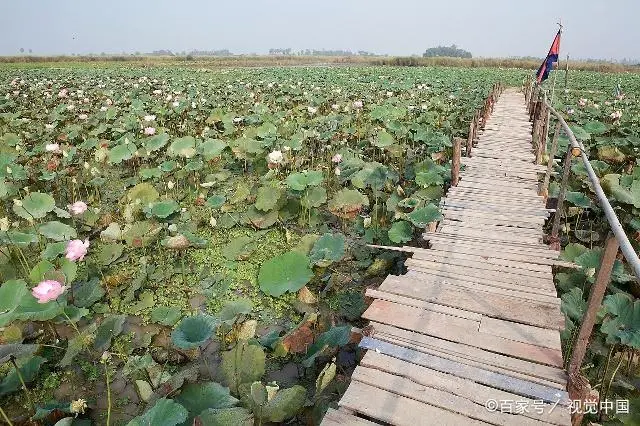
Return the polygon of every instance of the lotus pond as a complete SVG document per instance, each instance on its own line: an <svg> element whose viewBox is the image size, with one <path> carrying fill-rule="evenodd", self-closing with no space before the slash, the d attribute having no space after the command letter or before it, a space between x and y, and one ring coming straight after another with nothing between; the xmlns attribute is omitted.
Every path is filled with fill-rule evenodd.
<svg viewBox="0 0 640 426"><path fill-rule="evenodd" d="M420 229L440 217L437 205L449 181L452 136L466 137L470 121L496 82L517 86L529 72L520 70L443 68L274 68L218 70L123 66L103 68L0 68L0 404L4 420L17 424L61 424L166 425L315 424L343 392L358 357L354 328L366 325L358 319L365 307L364 290L403 268L401 255L368 248L367 244L419 244ZM607 178L628 231L640 231L635 141L639 141L637 90L640 85L636 75L623 75L624 99L610 96L619 77L576 72L569 92L558 97L597 154L603 145L622 159L600 158L600 172L618 175ZM605 224L577 168L565 228L566 257L586 267L580 272L557 274L568 324L564 339L568 348L597 263ZM612 309L602 316L601 346L592 350L594 384L611 382L611 392L632 392L635 384L633 351L638 349L640 320L629 325ZM607 306L640 310L629 274L620 262ZM585 106L574 105L589 90L595 91ZM588 105L594 100L604 105L598 111ZM616 388L623 372L626 390ZM614 110L623 110L621 117L609 119ZM613 371L620 358L629 364Z"/></svg>

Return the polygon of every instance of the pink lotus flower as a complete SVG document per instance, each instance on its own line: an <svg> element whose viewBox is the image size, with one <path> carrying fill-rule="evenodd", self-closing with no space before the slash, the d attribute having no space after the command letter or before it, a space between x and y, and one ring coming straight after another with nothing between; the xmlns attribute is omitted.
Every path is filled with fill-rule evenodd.
<svg viewBox="0 0 640 426"><path fill-rule="evenodd" d="M580 100L579 98L578 104L581 106L585 106L587 103L587 99L583 98L581 98Z"/></svg>
<svg viewBox="0 0 640 426"><path fill-rule="evenodd" d="M38 303L46 303L50 301L55 300L61 295L63 294L67 287L63 286L60 282L53 280L45 280L40 282L37 286L32 289L32 294L37 300L38 298Z"/></svg>
<svg viewBox="0 0 640 426"><path fill-rule="evenodd" d="M341 154L337 153L332 158L332 162L336 163L340 163L342 161L342 157Z"/></svg>
<svg viewBox="0 0 640 426"><path fill-rule="evenodd" d="M87 204L82 201L78 201L70 205L68 205L68 209L72 215L79 215L85 212L88 208Z"/></svg>
<svg viewBox="0 0 640 426"><path fill-rule="evenodd" d="M144 130L144 134L147 135L154 135L156 133L156 129L152 127L146 127Z"/></svg>
<svg viewBox="0 0 640 426"><path fill-rule="evenodd" d="M352 105L354 109L359 109L363 108L363 101L361 100L355 100Z"/></svg>
<svg viewBox="0 0 640 426"><path fill-rule="evenodd" d="M59 144L55 143L50 143L52 144L48 144L45 146L45 150L48 152L60 152L60 148Z"/></svg>
<svg viewBox="0 0 640 426"><path fill-rule="evenodd" d="M68 242L66 247L65 254L66 258L73 261L78 260L82 261L88 250L90 244L88 240L83 241L76 239L77 240L72 240Z"/></svg>

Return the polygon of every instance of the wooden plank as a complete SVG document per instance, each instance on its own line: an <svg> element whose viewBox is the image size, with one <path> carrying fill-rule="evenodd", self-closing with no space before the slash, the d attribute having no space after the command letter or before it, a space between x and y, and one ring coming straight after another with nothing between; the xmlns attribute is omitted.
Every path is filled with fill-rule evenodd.
<svg viewBox="0 0 640 426"><path fill-rule="evenodd" d="M475 425L485 425L489 423L469 419L464 416L393 393L355 380L350 385L340 401L339 406L344 407L383 422L400 426L415 426L428 419L444 426Z"/></svg>
<svg viewBox="0 0 640 426"><path fill-rule="evenodd" d="M539 225L543 225L547 220L543 217L539 216L519 215L515 217L511 215L502 215L489 212L477 211L470 209L463 210L463 209L453 207L449 208L445 205L441 208L445 215L453 214L456 215L462 215L466 217L476 217L504 221L519 222L525 222Z"/></svg>
<svg viewBox="0 0 640 426"><path fill-rule="evenodd" d="M458 227L448 224L441 224L441 232L449 234L468 236L479 238L484 238L488 240L512 242L530 244L542 244L543 239L542 235L536 236L519 235L519 234L509 230L503 230L489 229L485 232L480 229Z"/></svg>
<svg viewBox="0 0 640 426"><path fill-rule="evenodd" d="M563 390L566 386L567 376L563 369L535 363L492 352L461 343L453 342L376 322L371 322L373 333L372 337L387 341L391 338L399 345L403 346L410 345L417 350L422 351L426 348L439 352L441 356L446 357L450 355L463 359L472 360L477 362L530 376L531 381L537 378L556 383L555 387L560 386Z"/></svg>
<svg viewBox="0 0 640 426"><path fill-rule="evenodd" d="M557 305L553 306L548 304L467 289L432 286L413 281L401 280L390 282L386 281L379 287L384 291L456 308L469 310L486 316L557 330L564 330L564 316Z"/></svg>
<svg viewBox="0 0 640 426"><path fill-rule="evenodd" d="M444 214L445 220L457 221L463 223L469 223L476 224L476 226L481 226L485 224L500 226L507 226L519 229L527 229L542 233L542 223L526 222L511 218L490 217L484 216L469 216L464 212L448 210Z"/></svg>
<svg viewBox="0 0 640 426"><path fill-rule="evenodd" d="M490 239L464 235L441 232L437 233L428 231L423 234L424 238L428 240L428 237L434 236L456 240L473 241L490 245L511 246L515 247L528 248L534 251L543 252L548 251L548 247L540 243L535 244L531 243L520 243L511 241Z"/></svg>
<svg viewBox="0 0 640 426"><path fill-rule="evenodd" d="M456 236L434 233L425 233L423 239L451 247L468 247L476 249L479 251L503 252L523 254L544 258L556 260L561 253L550 249L545 245L539 245L536 247L528 247L517 245L513 245L497 244L477 239L465 238L460 238Z"/></svg>
<svg viewBox="0 0 640 426"><path fill-rule="evenodd" d="M560 334L558 331L525 325L487 317L483 317L481 321L480 332L502 337L513 340L549 348L561 350Z"/></svg>
<svg viewBox="0 0 640 426"><path fill-rule="evenodd" d="M461 256L465 256L476 259L483 259L490 262L496 262L502 260L520 262L531 265L550 266L559 266L569 268L580 268L580 266L570 262L522 255L515 252L501 252L492 250L488 252L485 250L481 251L472 247L468 250L466 246L458 245L460 246L453 246L449 249L438 249L434 248L430 249L412 248L405 246L409 252L416 254L427 254L439 256L451 256L456 255Z"/></svg>
<svg viewBox="0 0 640 426"><path fill-rule="evenodd" d="M464 201L460 200L443 200L442 205L448 208L467 209L488 212L495 214L520 215L542 217L547 218L552 209L548 209L532 207L522 208L515 206L508 206L495 204L491 204L480 201L468 200Z"/></svg>
<svg viewBox="0 0 640 426"><path fill-rule="evenodd" d="M411 266L411 270L421 271L425 273L430 273L439 274L443 276L449 276L453 278L463 278L468 276L485 280L495 280L504 283L512 283L523 286L530 286L540 289L544 289L551 293L555 288L551 278L538 278L520 274L497 270L493 271L484 269L474 269L470 268L465 270L454 265L446 264L427 260L413 259L408 259L404 262L407 266Z"/></svg>
<svg viewBox="0 0 640 426"><path fill-rule="evenodd" d="M369 320L398 327L447 340L465 344L490 351L542 364L558 367L563 365L561 352L554 350L498 337L482 334L475 330L450 324L446 321L437 322L433 321L425 321L415 316L423 315L423 310L380 300L375 300L368 308L362 317Z"/></svg>
<svg viewBox="0 0 640 426"><path fill-rule="evenodd" d="M415 253L412 258L415 259L421 259L437 261L444 263L454 263L463 267L468 262L472 265L480 265L485 266L489 265L489 267L496 266L515 269L520 269L537 273L535 276L540 273L544 273L546 277L550 276L553 280L553 275L551 272L551 267L546 265L539 265L534 263L530 263L526 261L517 261L502 259L491 256L474 255L463 253L450 253L444 254L440 252L430 253L424 251L419 253ZM486 254L492 254L490 252Z"/></svg>
<svg viewBox="0 0 640 426"><path fill-rule="evenodd" d="M361 426L373 426L377 424L372 422L365 419L354 416L341 410L336 410L329 408L326 413L321 423L321 426L342 426L346 425Z"/></svg>
<svg viewBox="0 0 640 426"><path fill-rule="evenodd" d="M448 411L460 414L466 417L496 425L511 426L515 420L514 416L500 412L491 412L481 405L448 392L422 385L404 377L398 376L376 369L361 367L355 370L352 376L352 380L389 391L396 394L419 401L423 403L444 409ZM543 424L539 421L518 415L517 421L520 426L539 426Z"/></svg>
<svg viewBox="0 0 640 426"><path fill-rule="evenodd" d="M419 352L408 348L400 347L365 336L361 341L360 347L378 352L438 371L466 379L529 398L539 399L552 404L556 403L567 408L571 403L567 392L512 377L505 374L500 374L439 357Z"/></svg>
<svg viewBox="0 0 640 426"><path fill-rule="evenodd" d="M546 272L532 271L525 269L488 263L482 264L481 262L464 260L455 258L448 260L444 258L431 257L424 255L421 257L413 257L406 260L404 264L414 266L423 270L426 266L427 269L446 270L482 276L502 276L505 278L512 278L522 284L530 282L538 284L538 287L546 288L551 292L553 284L553 276L551 271Z"/></svg>
<svg viewBox="0 0 640 426"><path fill-rule="evenodd" d="M481 321L482 315L464 310L426 302L419 300L402 296L387 292L373 289L367 289L365 293L366 296L376 299L384 300L396 303L441 313L474 321Z"/></svg>
<svg viewBox="0 0 640 426"><path fill-rule="evenodd" d="M554 306L560 306L560 300L555 292L551 290L534 288L530 288L526 286L519 286L511 285L506 283L494 282L488 279L483 281L466 279L463 275L455 278L439 275L426 274L418 271L409 270L404 276L402 280L410 280L427 285L439 287L445 286L449 287L467 289L480 292L484 292L522 299L534 301ZM390 278L390 283L396 278Z"/></svg>

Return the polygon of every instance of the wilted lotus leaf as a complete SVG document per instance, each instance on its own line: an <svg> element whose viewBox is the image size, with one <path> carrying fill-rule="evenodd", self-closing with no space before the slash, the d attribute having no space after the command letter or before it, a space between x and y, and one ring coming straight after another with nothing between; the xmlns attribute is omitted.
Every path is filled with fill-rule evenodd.
<svg viewBox="0 0 640 426"><path fill-rule="evenodd" d="M263 212L255 208L255 206L251 206L247 212L247 217L250 223L256 227L260 229L265 229L273 225L278 220L279 214L278 210L272 210L268 212Z"/></svg>
<svg viewBox="0 0 640 426"><path fill-rule="evenodd" d="M602 146L598 148L597 155L598 159L610 162L621 163L625 161L627 157L618 147L614 146Z"/></svg>
<svg viewBox="0 0 640 426"><path fill-rule="evenodd" d="M140 183L131 188L127 193L126 198L129 203L136 203L147 204L151 203L155 201L159 198L159 193L151 184L147 183Z"/></svg>
<svg viewBox="0 0 640 426"><path fill-rule="evenodd" d="M359 213L364 205L368 205L369 201L365 195L356 190L347 189L345 188L336 193L329 204L329 210L336 216L346 219L354 219Z"/></svg>
<svg viewBox="0 0 640 426"><path fill-rule="evenodd" d="M178 156L186 158L192 158L196 153L196 139L192 136L187 136L180 138L176 139L171 143L167 152L169 155L174 157Z"/></svg>
<svg viewBox="0 0 640 426"><path fill-rule="evenodd" d="M276 183L272 183L259 187L255 205L255 208L264 212L272 210L276 206L282 195L283 191Z"/></svg>
<svg viewBox="0 0 640 426"><path fill-rule="evenodd" d="M189 248L191 244L188 238L181 234L174 236L165 238L162 242L163 245L168 248L174 250L183 250Z"/></svg>

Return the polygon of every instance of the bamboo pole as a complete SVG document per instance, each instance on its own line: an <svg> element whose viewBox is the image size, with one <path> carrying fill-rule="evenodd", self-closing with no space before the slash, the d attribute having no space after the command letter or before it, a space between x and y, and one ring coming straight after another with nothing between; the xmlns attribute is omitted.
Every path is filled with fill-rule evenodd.
<svg viewBox="0 0 640 426"><path fill-rule="evenodd" d="M544 179L539 189L538 193L546 198L548 197L548 188L550 180L550 176L553 168L554 162L554 158L556 154L557 150L559 132L561 124L558 120L554 133L550 150L547 164L547 168Z"/></svg>

